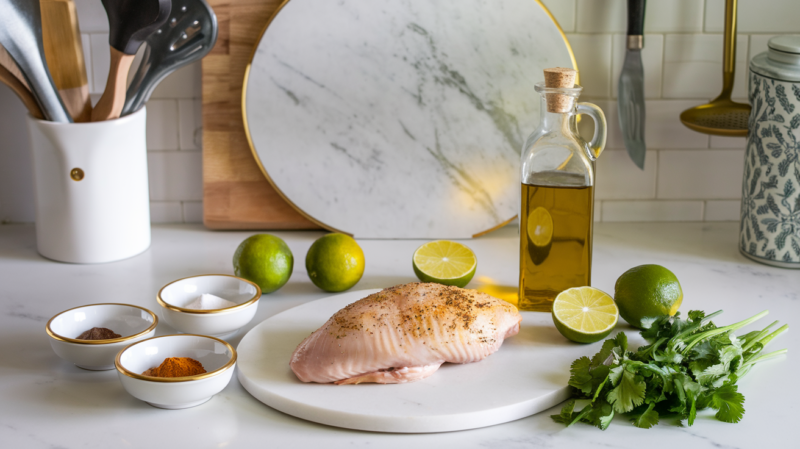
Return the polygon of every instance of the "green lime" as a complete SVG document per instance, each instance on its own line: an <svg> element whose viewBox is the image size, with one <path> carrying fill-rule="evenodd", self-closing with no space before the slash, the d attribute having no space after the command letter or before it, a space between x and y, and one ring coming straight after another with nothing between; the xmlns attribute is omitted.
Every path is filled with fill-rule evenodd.
<svg viewBox="0 0 800 449"><path fill-rule="evenodd" d="M474 276L477 265L477 259L474 253L465 245L455 242L443 240L439 240L426 243L419 247L415 252L412 259L413 269L418 278L424 282L432 282L464 288Z"/></svg>
<svg viewBox="0 0 800 449"><path fill-rule="evenodd" d="M655 317L667 315L672 316L676 313L682 303L683 293L677 277L669 270L663 266L650 264L635 267L622 274L616 282L614 297L622 318L634 327L642 328L642 319L648 317Z"/></svg>
<svg viewBox="0 0 800 449"><path fill-rule="evenodd" d="M601 340L609 335L618 322L619 311L613 299L607 293L595 288L586 286L567 289L558 294L553 303L552 315L555 326L562 335L572 341L580 343L593 343Z"/></svg>
<svg viewBox="0 0 800 449"><path fill-rule="evenodd" d="M293 270L293 255L286 243L278 237L268 234L258 234L247 238L237 248L233 257L233 263L235 275L251 281L259 285L263 293L267 294L275 291L282 287L289 279Z"/></svg>
<svg viewBox="0 0 800 449"><path fill-rule="evenodd" d="M306 269L311 280L318 288L331 292L339 292L347 290L354 286L362 277L365 267L365 260L363 251L356 241L348 235L337 233L333 233L324 236L315 241L310 248L306 256Z"/></svg>

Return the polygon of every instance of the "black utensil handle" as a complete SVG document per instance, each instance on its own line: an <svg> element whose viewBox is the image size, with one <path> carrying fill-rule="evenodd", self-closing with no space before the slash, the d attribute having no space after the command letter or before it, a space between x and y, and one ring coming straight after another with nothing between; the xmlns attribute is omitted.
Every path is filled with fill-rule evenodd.
<svg viewBox="0 0 800 449"><path fill-rule="evenodd" d="M628 0L628 22L627 35L643 35L643 29L646 0Z"/></svg>

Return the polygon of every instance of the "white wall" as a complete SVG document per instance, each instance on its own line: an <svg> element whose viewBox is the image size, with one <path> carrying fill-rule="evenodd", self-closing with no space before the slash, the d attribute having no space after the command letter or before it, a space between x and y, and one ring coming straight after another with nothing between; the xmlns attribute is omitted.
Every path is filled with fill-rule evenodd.
<svg viewBox="0 0 800 449"><path fill-rule="evenodd" d="M627 0L544 0L564 29L575 52L585 90L581 100L594 102L605 110L610 132L607 149L598 162L596 219L602 221L703 221L738 220L745 139L711 137L688 130L677 119L682 110L706 102L721 90L722 37L725 0L649 0L646 13L644 61L647 118L646 137L648 153L644 172L635 167L624 150L617 120L616 85L623 58ZM200 63L175 72L158 87L148 105L148 141L152 221L157 222L201 222L202 218ZM7 87L0 85L0 222L33 222L33 201L23 108ZM785 33L800 33L800 0L740 0L735 95L743 102L748 59L765 50L769 36ZM100 0L77 0L91 90L96 98L104 86L108 67L107 24Z"/></svg>

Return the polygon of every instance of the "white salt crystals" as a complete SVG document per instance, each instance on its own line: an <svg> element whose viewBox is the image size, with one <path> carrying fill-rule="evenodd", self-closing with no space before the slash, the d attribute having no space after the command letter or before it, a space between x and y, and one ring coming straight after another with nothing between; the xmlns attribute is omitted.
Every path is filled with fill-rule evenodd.
<svg viewBox="0 0 800 449"><path fill-rule="evenodd" d="M204 310L215 309L222 309L238 305L233 302L211 294L203 294L183 308Z"/></svg>

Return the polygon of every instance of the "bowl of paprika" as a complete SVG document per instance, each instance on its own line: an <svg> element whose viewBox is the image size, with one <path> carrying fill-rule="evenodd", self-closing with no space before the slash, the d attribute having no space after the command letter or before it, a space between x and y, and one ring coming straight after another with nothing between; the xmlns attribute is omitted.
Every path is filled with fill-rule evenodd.
<svg viewBox="0 0 800 449"><path fill-rule="evenodd" d="M116 357L115 364L119 378L125 390L133 396L157 408L170 409L180 409L193 407L205 403L227 386L234 371L237 357L235 349L229 343L214 337L190 334L181 334L155 337L137 342L120 351Z"/></svg>

